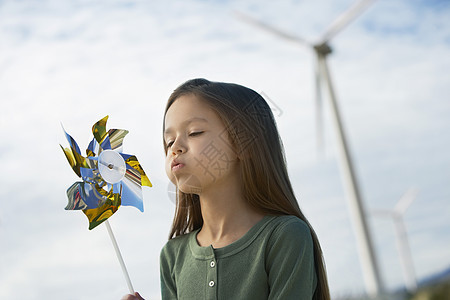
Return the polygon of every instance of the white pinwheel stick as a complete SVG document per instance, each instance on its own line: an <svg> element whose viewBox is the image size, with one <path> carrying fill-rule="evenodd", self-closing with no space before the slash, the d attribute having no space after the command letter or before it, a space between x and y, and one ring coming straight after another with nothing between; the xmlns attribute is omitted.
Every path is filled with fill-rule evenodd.
<svg viewBox="0 0 450 300"><path fill-rule="evenodd" d="M117 151L109 150L105 150L100 153L98 160L99 166L99 170L100 174L104 180L110 184L114 184L120 181L124 177L126 169L124 160ZM111 227L109 221L106 219L105 223L114 248L118 259L120 264L128 286L130 293L133 294L134 290L126 267L119 248Z"/></svg>
<svg viewBox="0 0 450 300"><path fill-rule="evenodd" d="M130 294L134 294L134 291L129 275L123 259L121 253L114 235L111 227L108 220L106 220L105 223L115 251L120 264L127 283Z"/></svg>

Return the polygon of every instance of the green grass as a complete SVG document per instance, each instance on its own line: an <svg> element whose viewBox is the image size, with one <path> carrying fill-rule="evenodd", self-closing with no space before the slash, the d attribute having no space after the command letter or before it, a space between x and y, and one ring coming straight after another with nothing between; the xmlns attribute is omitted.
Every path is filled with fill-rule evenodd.
<svg viewBox="0 0 450 300"><path fill-rule="evenodd" d="M414 295L407 299L412 300L450 300L450 279L448 280L437 284L433 284L425 287L420 288Z"/></svg>

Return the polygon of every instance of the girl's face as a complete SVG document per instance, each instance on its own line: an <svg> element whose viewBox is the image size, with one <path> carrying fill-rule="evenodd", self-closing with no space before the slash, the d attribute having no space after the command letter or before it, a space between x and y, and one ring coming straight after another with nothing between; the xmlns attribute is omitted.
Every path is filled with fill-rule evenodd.
<svg viewBox="0 0 450 300"><path fill-rule="evenodd" d="M225 186L233 179L239 178L238 160L231 143L225 126L215 111L194 95L183 95L176 99L166 113L164 139L167 146L166 163L166 172L170 180L184 193L200 194L214 187Z"/></svg>

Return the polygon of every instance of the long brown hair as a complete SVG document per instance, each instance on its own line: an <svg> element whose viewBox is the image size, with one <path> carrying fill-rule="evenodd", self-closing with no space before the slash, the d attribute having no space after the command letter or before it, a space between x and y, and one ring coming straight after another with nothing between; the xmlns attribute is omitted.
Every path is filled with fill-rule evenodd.
<svg viewBox="0 0 450 300"><path fill-rule="evenodd" d="M318 279L318 284L313 299L322 300L329 300L330 298L325 266L321 248L316 233L302 212L298 204L288 176L285 157L283 147L272 111L262 96L250 89L236 84L217 82L211 82L205 79L192 79L179 86L171 95L166 105L165 114L170 107L180 96L191 94L196 96L210 106L218 115L225 125L232 144L240 160L240 166L245 198L254 209L266 215L295 215L308 225L313 239L315 268ZM192 231L201 228L203 224L200 205L199 196L195 194L188 194L178 191L176 203L176 209L169 239ZM167 150L165 142L163 148Z"/></svg>

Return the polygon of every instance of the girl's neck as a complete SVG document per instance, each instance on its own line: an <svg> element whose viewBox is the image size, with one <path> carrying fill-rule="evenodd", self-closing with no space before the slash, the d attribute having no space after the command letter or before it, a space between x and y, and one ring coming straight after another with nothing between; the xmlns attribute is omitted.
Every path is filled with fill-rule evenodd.
<svg viewBox="0 0 450 300"><path fill-rule="evenodd" d="M200 199L203 222L203 226L197 236L197 240L200 246L207 246L211 245L215 248L221 248L239 239L252 227L263 218L263 215L255 211L246 201L242 193L239 185L234 185L235 189L230 186L220 189L214 189L214 191L204 192L200 195Z"/></svg>

